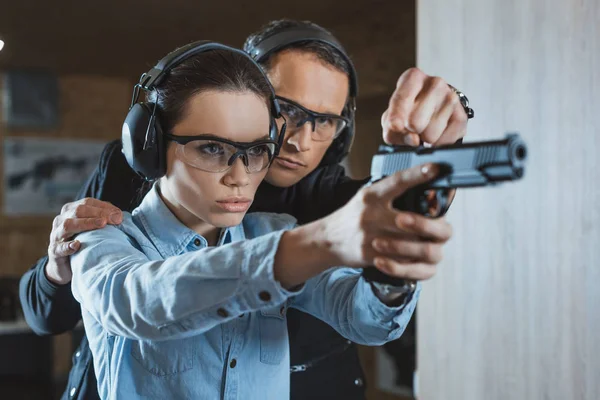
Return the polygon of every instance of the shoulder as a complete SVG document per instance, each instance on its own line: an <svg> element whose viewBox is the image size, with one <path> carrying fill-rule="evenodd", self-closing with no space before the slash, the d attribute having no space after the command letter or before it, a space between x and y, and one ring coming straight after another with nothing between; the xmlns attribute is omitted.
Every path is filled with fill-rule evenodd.
<svg viewBox="0 0 600 400"><path fill-rule="evenodd" d="M244 218L242 224L246 238L251 238L269 233L274 231L290 229L294 228L297 224L297 220L292 216L288 214L261 212L254 212L252 213L248 213Z"/></svg>
<svg viewBox="0 0 600 400"><path fill-rule="evenodd" d="M123 220L121 224L117 225L108 225L101 229L91 231L83 232L77 235L77 240L81 242L82 246L98 244L102 242L112 242L117 241L121 243L127 243L135 246L144 244L148 240L140 227L136 224L135 220L129 212L123 212ZM110 247L106 247L107 252L111 251Z"/></svg>

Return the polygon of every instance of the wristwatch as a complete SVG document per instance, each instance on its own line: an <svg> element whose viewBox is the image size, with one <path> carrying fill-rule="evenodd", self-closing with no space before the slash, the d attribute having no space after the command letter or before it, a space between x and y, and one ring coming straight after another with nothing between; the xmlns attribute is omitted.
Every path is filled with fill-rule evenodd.
<svg viewBox="0 0 600 400"><path fill-rule="evenodd" d="M452 85L448 84L449 87L456 93L459 98L459 100L466 114L468 119L472 119L474 116L474 111L473 109L469 107L469 101L467 97L464 93L452 86Z"/></svg>
<svg viewBox="0 0 600 400"><path fill-rule="evenodd" d="M369 281L377 293L379 298L384 301L393 301L395 305L401 305L405 304L407 299L415 292L417 285L415 281L407 280L402 280L403 283L400 285L392 285L387 283L383 283L374 281Z"/></svg>

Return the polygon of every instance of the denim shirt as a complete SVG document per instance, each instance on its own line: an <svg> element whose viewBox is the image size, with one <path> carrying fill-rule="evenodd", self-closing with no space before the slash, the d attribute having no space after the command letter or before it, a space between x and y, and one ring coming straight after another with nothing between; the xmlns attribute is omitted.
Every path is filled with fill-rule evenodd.
<svg viewBox="0 0 600 400"><path fill-rule="evenodd" d="M285 317L288 307L294 307L320 318L350 340L364 345L379 345L399 337L409 322L421 289L419 285L411 300L399 307L388 307L375 297L370 285L361 277L360 270L348 268L332 268L309 280L297 291L287 291L274 279L273 264L279 241L284 231L295 227L295 220L289 215L261 213L248 214L240 225L222 230L217 247L208 247L205 239L181 223L164 204L155 186L132 214L125 214L122 224L80 234L81 250L71 257L73 296L81 303L83 321L93 355L100 397L106 399L289 399L289 348Z"/></svg>

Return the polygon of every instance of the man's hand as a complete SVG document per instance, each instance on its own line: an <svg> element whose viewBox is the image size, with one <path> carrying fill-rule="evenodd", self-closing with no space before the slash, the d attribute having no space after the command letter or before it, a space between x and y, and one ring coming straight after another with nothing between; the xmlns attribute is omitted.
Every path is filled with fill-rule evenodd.
<svg viewBox="0 0 600 400"><path fill-rule="evenodd" d="M346 265L354 267L363 267L372 265L390 276L413 280L423 280L431 278L435 273L437 264L442 260L442 247L450 238L452 234L451 226L442 218L432 219L413 213L399 211L392 206L392 201L410 188L427 182L434 178L439 171L435 165L425 165L398 172L362 189L343 207L326 218L324 237L328 238L331 249L340 265Z"/></svg>
<svg viewBox="0 0 600 400"><path fill-rule="evenodd" d="M91 198L86 198L81 200L65 204L60 213L53 221L53 228L50 235L50 243L48 249L48 255L49 259L45 269L46 277L55 284L62 285L69 283L72 278L72 274L69 256L77 252L80 247L80 242L76 240L69 240L77 233L99 229L109 224L117 225L121 223L123 216L121 210L109 203Z"/></svg>
<svg viewBox="0 0 600 400"><path fill-rule="evenodd" d="M427 75L417 68L411 68L404 72L397 81L397 86L390 99L388 108L382 116L383 140L389 144L419 146L420 140L435 146L453 144L459 139L465 136L467 127L467 116L461 104L458 96L442 78Z"/></svg>

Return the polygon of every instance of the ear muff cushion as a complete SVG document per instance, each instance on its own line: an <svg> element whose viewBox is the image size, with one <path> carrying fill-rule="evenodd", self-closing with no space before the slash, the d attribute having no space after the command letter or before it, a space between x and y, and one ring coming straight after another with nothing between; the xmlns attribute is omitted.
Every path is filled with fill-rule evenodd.
<svg viewBox="0 0 600 400"><path fill-rule="evenodd" d="M164 175L165 167L165 154L162 133L157 119L155 119L150 127L153 103L136 103L128 113L122 128L122 141L123 153L127 161L131 168L147 180L156 179ZM148 147L144 149L147 131L149 135Z"/></svg>

